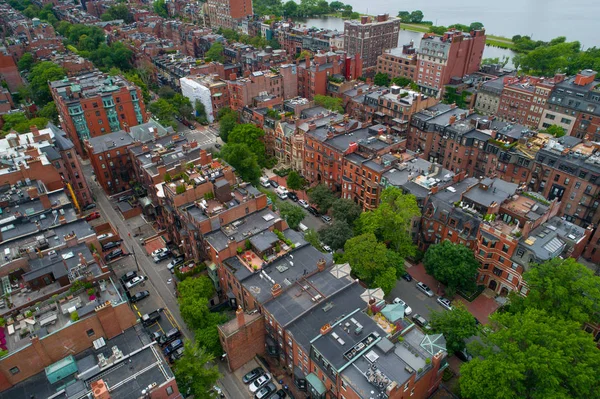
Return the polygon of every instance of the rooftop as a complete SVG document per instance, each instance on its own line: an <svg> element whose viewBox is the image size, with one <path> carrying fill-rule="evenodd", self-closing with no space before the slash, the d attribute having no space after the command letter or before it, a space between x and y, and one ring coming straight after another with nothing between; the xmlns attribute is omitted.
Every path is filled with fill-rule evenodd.
<svg viewBox="0 0 600 399"><path fill-rule="evenodd" d="M111 133L106 134L99 136L87 138L89 144L93 149L93 153L97 154L116 149L126 147L134 143L134 139L126 132L121 130Z"/></svg>
<svg viewBox="0 0 600 399"><path fill-rule="evenodd" d="M101 96L109 94L124 88L132 90L137 87L120 76L110 76L99 71L89 72L77 76L56 81L50 82L51 89L56 91L57 94L68 101L81 98L92 98L97 96Z"/></svg>

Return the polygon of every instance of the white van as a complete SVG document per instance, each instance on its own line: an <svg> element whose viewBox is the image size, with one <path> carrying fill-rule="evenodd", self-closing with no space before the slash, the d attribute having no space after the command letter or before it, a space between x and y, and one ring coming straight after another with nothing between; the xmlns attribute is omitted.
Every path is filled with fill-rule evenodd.
<svg viewBox="0 0 600 399"><path fill-rule="evenodd" d="M288 191L285 186L280 186L275 190L278 196L281 200L286 200Z"/></svg>
<svg viewBox="0 0 600 399"><path fill-rule="evenodd" d="M261 177L260 179L260 183L262 186L267 188L270 187L269 179L266 177Z"/></svg>
<svg viewBox="0 0 600 399"><path fill-rule="evenodd" d="M308 227L301 223L299 223L298 228L301 232L306 232L308 229Z"/></svg>

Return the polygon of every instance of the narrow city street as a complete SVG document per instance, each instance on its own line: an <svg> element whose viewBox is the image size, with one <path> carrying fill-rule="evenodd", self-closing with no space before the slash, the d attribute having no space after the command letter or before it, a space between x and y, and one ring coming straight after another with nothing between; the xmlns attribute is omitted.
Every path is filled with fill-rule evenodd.
<svg viewBox="0 0 600 399"><path fill-rule="evenodd" d="M138 238L133 236L137 227L133 227L114 209L112 200L107 196L99 185L92 178L93 170L89 162L82 162L84 172L90 183L90 187L95 198L98 209L107 221L108 219L120 235L127 253L135 252L138 265L142 274L148 277L145 288L149 290L157 305L168 310L186 338L193 339L193 333L187 328L180 315L175 292L174 284L168 282L142 246ZM224 362L216 359L219 370L223 376L219 381L225 393L227 398L245 398L251 397L244 384L232 374L228 370ZM166 261L159 263L166 270Z"/></svg>

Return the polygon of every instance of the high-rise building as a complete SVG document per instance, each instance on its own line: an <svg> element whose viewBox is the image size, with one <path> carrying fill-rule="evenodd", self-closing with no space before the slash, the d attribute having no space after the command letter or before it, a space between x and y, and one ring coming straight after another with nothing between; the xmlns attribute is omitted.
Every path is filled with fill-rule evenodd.
<svg viewBox="0 0 600 399"><path fill-rule="evenodd" d="M90 73L64 79L50 83L51 92L59 113L63 128L74 144L77 151L81 156L85 155L83 142L87 139L108 133L127 129L147 121L147 117L140 88L119 76L111 76L97 71Z"/></svg>
<svg viewBox="0 0 600 399"><path fill-rule="evenodd" d="M436 95L440 92L444 85L448 84L453 77L461 77L478 71L480 66L485 45L485 29L465 33L451 29L441 36L429 32L424 35L418 51L418 67L416 79L419 86L428 94Z"/></svg>
<svg viewBox="0 0 600 399"><path fill-rule="evenodd" d="M398 47L398 38L400 26L400 19L395 17L391 17L387 14L381 14L376 17L361 16L360 21L344 21L344 49L350 57L356 54L361 55L363 67L366 69L377 67L377 58L386 50Z"/></svg>
<svg viewBox="0 0 600 399"><path fill-rule="evenodd" d="M211 28L219 28L236 29L238 21L246 17L253 15L252 0L208 0L206 4L206 13L208 17Z"/></svg>

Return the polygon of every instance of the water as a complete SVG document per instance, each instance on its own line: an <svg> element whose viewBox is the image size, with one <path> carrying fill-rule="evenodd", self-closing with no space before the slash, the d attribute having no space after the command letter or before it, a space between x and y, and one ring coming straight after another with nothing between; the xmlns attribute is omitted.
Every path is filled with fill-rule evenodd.
<svg viewBox="0 0 600 399"><path fill-rule="evenodd" d="M416 9L423 11L425 20L431 20L434 24L447 26L456 23L467 24L476 21L483 23L488 33L509 38L515 35L530 35L535 40L549 40L558 36L566 36L569 41L579 40L585 47L600 46L600 32L597 22L600 11L600 0L571 0L567 1L553 0L511 0L497 1L463 0L459 2L443 0L431 0L420 2L404 0L371 0L366 2L359 0L344 0L343 3L352 5L355 12L373 15L384 13L395 15L401 10L412 11Z"/></svg>
<svg viewBox="0 0 600 399"><path fill-rule="evenodd" d="M339 18L312 18L299 22L309 27L315 27L336 30L343 32L344 28L343 20ZM420 32L401 30L399 34L399 46L413 42L415 47L419 47L423 34ZM511 59L515 53L510 50L490 46L486 46L484 52L484 58L497 58L501 59L505 56ZM511 67L513 63L509 62L506 66Z"/></svg>

